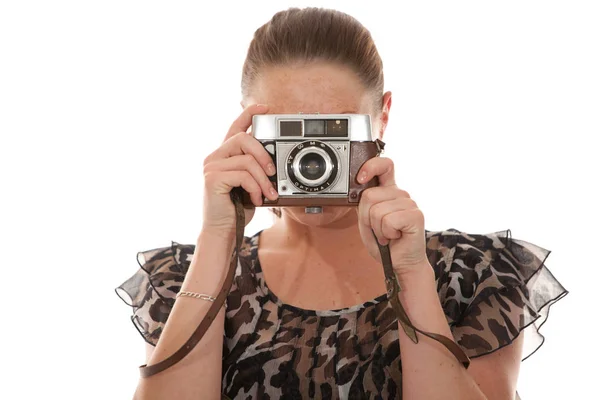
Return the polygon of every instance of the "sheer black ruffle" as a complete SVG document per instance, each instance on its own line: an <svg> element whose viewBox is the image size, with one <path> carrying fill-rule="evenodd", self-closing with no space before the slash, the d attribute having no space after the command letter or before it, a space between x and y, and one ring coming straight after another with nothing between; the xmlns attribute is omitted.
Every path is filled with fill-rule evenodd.
<svg viewBox="0 0 600 400"><path fill-rule="evenodd" d="M465 268L472 273L461 273L463 290L455 292L450 298L454 297L466 305L460 316L450 327L457 343L462 346L468 356L472 358L488 354L513 342L520 332L524 330L525 339L522 360L527 359L541 347L545 337L539 332L548 317L550 306L569 293L546 267L545 263L551 251L526 241L512 238L510 230L481 235L461 233L448 274ZM471 290L464 290L465 286Z"/></svg>

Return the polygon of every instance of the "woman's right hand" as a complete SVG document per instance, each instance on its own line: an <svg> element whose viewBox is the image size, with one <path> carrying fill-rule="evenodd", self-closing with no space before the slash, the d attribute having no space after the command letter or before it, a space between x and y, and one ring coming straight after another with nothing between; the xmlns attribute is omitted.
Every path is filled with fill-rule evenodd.
<svg viewBox="0 0 600 400"><path fill-rule="evenodd" d="M236 224L235 208L229 194L232 188L240 186L249 193L254 205L258 206L262 204L262 195L272 200L276 200L278 195L267 175L271 176L275 174L275 168L272 159L260 142L247 132L252 122L253 115L266 113L269 106L253 104L247 107L232 124L221 146L204 159L204 179L203 230L228 237L235 234ZM246 225L251 221L255 211L253 207L252 209L245 209Z"/></svg>

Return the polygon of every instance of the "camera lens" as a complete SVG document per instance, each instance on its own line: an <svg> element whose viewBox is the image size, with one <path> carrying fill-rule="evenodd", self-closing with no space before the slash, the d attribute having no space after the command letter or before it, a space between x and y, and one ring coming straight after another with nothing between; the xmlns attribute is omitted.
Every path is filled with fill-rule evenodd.
<svg viewBox="0 0 600 400"><path fill-rule="evenodd" d="M292 164L294 175L301 184L311 188L311 190L317 190L314 188L322 184L330 178L333 168L333 164L330 155L323 149L312 146L307 146L298 152Z"/></svg>
<svg viewBox="0 0 600 400"><path fill-rule="evenodd" d="M311 181L317 180L323 176L326 170L326 162L322 155L315 153L308 153L302 157L299 162L299 168L300 174L308 180Z"/></svg>
<svg viewBox="0 0 600 400"><path fill-rule="evenodd" d="M290 180L296 188L302 191L312 193L319 192L327 189L336 181L339 162L334 150L324 142L316 141L306 141L295 146L289 153L287 163L287 170Z"/></svg>

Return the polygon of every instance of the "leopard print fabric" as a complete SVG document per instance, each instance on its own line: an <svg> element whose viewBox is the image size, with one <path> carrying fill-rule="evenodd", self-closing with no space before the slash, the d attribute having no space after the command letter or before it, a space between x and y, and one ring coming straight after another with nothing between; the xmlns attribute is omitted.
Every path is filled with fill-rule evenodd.
<svg viewBox="0 0 600 400"><path fill-rule="evenodd" d="M227 298L222 361L222 391L232 399L400 399L402 391L402 370L396 317L384 294L362 304L346 308L326 311L305 310L283 303L270 291L265 281L257 255L260 232L244 239L232 288ZM540 347L544 339L537 331L547 318L549 307L568 293L544 265L550 251L525 241L512 239L510 230L484 234L470 234L454 229L443 231L426 231L427 255L434 270L440 302L455 340L470 358L482 356L509 344L523 331L527 332L523 361ZM156 345L192 258L195 246L171 242L171 246L138 252L139 271L116 289L120 297L133 308L132 322L147 342Z"/></svg>

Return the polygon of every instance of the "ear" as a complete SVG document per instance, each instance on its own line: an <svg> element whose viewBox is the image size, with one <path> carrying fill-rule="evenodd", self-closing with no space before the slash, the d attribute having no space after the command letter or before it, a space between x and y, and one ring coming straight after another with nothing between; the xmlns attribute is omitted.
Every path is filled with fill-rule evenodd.
<svg viewBox="0 0 600 400"><path fill-rule="evenodd" d="M391 91L388 91L383 94L382 101L381 119L379 137L382 141L389 119L389 115L392 103L392 95Z"/></svg>

